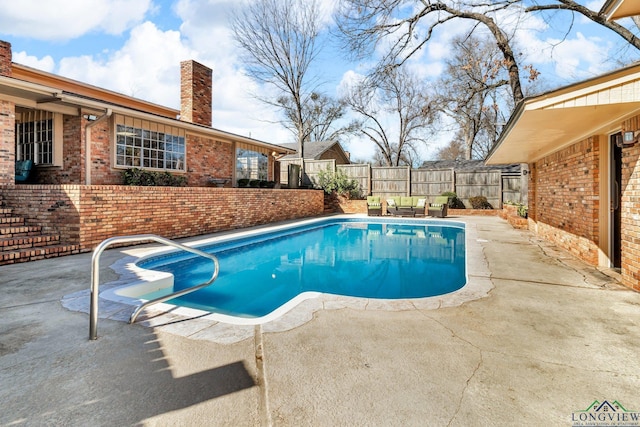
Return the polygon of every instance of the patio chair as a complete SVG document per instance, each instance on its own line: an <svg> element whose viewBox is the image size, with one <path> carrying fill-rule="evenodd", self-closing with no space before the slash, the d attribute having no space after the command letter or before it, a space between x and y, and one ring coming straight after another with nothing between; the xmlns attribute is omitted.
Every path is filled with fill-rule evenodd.
<svg viewBox="0 0 640 427"><path fill-rule="evenodd" d="M442 218L447 216L448 206L448 196L437 196L433 203L429 203L428 211L428 215L432 217L437 217Z"/></svg>
<svg viewBox="0 0 640 427"><path fill-rule="evenodd" d="M380 201L380 197L378 196L367 196L367 214L370 216L381 216L382 210L382 205Z"/></svg>
<svg viewBox="0 0 640 427"><path fill-rule="evenodd" d="M31 174L33 166L33 160L24 160L20 161L15 161L15 182L27 182Z"/></svg>
<svg viewBox="0 0 640 427"><path fill-rule="evenodd" d="M413 197L414 201L414 204L413 209L415 213L415 215L420 216L424 216L425 214L426 202L426 197L419 196L415 196Z"/></svg>

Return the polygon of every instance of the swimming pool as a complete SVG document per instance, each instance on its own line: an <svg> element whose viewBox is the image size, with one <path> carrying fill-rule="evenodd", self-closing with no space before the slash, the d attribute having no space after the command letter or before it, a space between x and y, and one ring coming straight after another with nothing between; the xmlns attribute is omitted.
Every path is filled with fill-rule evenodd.
<svg viewBox="0 0 640 427"><path fill-rule="evenodd" d="M465 224L448 221L380 219L359 218L355 219L328 219L290 228L218 242L197 248L215 254L220 262L220 273L217 280L209 287L167 302L168 303L219 314L223 316L258 321L288 309L302 300L324 293L364 298L397 299L421 298L445 294L459 289L466 284L465 239ZM166 253L145 258L136 264L140 268L162 272L173 280L160 280L155 287L145 286L130 287L114 291L119 295L146 301L205 281L211 276L212 266L211 261L181 253Z"/></svg>

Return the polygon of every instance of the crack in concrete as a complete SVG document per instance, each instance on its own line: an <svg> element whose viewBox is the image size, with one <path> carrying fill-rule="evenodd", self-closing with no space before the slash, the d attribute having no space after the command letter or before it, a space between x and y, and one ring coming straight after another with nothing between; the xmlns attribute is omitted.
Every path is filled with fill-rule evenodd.
<svg viewBox="0 0 640 427"><path fill-rule="evenodd" d="M273 425L269 404L269 399L268 386L266 374L264 347L262 325L256 325L254 335L255 356L256 368L256 381L260 391L259 396L258 408L261 425L269 427Z"/></svg>
<svg viewBox="0 0 640 427"><path fill-rule="evenodd" d="M543 255L560 265L571 270L578 275L582 277L582 282L586 285L601 288L605 288L610 285L621 286L619 282L613 278L607 276L608 280L600 284L594 282L583 272L566 260L583 263L583 262L562 248L558 248L558 250L565 252L567 256L565 257L561 257L555 256L549 253L552 250L556 250L556 248L549 247L545 247L544 242L529 236L529 243L539 248Z"/></svg>
<svg viewBox="0 0 640 427"><path fill-rule="evenodd" d="M60 300L61 299L57 298L56 299L48 300L44 300L26 303L13 305L9 306L4 306L0 307L0 310L11 309L26 307L43 304L52 303L56 303L60 301Z"/></svg>
<svg viewBox="0 0 640 427"><path fill-rule="evenodd" d="M640 375L631 375L618 371L603 369L592 369L587 365L575 365L563 363L517 354L508 353L492 350L480 350L481 352L488 353L533 362L564 368L574 369L592 373L598 373L631 376L640 379Z"/></svg>
<svg viewBox="0 0 640 427"><path fill-rule="evenodd" d="M458 415L461 409L464 397L469 387L470 383L475 376L478 371L483 364L484 360L483 359L483 354L482 350L478 349L480 357L478 363L473 371L467 380L466 380L464 388L460 394L460 398L458 402L457 406L451 418L447 424L447 426L451 426L454 421Z"/></svg>
<svg viewBox="0 0 640 427"><path fill-rule="evenodd" d="M472 380L484 363L483 350L475 344L468 340L458 335L454 330L437 319L420 310L419 312L426 317L439 325L450 333L452 337L453 337L477 350L479 356L479 360L474 369L466 380L464 388L462 390L454 412L446 426L449 426L452 424L460 412L464 398Z"/></svg>
<svg viewBox="0 0 640 427"><path fill-rule="evenodd" d="M527 280L519 278L492 276L491 279L507 281L513 281L530 284L537 285L543 285L564 287L571 288L577 288L583 290L592 290L597 291L606 290L610 291L611 289L602 286L588 287L577 285L562 283L547 282L543 281Z"/></svg>

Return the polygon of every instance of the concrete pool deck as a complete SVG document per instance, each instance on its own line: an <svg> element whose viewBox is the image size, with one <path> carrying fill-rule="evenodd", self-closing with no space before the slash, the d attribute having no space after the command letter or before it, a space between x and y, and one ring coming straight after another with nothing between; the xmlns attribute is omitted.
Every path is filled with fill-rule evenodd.
<svg viewBox="0 0 640 427"><path fill-rule="evenodd" d="M434 306L384 307L371 304L338 307L326 302L312 310L309 320L285 327L223 325L224 334L189 334L201 319L148 318L154 327L114 320L120 316L101 305L101 318L98 325L98 341L88 341L88 314L64 308L72 296L89 288L91 253L0 267L0 425L147 425L152 426L239 425L417 425L572 425L572 418L596 401L617 401L629 411L640 412L640 294L626 289L610 277L526 232L515 230L498 217L458 217L467 224L470 281L480 283L480 291L466 302ZM107 250L102 257L101 284L120 279L110 266L145 248Z"/></svg>

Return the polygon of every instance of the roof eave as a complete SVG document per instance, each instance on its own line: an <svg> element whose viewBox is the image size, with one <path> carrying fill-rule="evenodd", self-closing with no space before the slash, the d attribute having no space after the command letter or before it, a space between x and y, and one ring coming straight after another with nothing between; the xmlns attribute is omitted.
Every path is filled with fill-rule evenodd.
<svg viewBox="0 0 640 427"><path fill-rule="evenodd" d="M633 2L629 0L607 0L603 5L599 12L600 15L604 15L605 19L609 21L640 15L640 4L635 0Z"/></svg>
<svg viewBox="0 0 640 427"><path fill-rule="evenodd" d="M280 153L295 153L295 151L285 147L213 128L195 124L168 117L130 108L124 106L75 95L58 88L30 82L5 76L0 76L0 86L15 89L27 94L33 94L35 99L42 97L50 98L52 102L56 102L62 105L69 105L102 111L110 110L114 112L128 115L184 128L189 131L207 135L218 138L259 146Z"/></svg>

